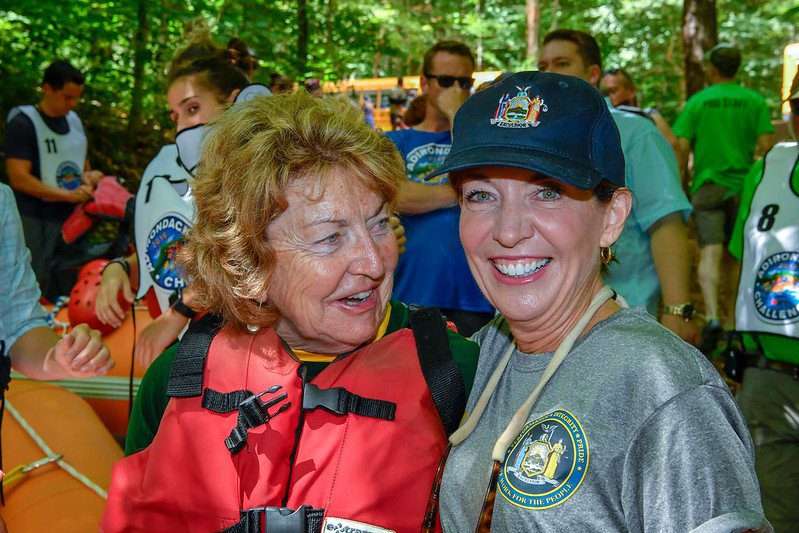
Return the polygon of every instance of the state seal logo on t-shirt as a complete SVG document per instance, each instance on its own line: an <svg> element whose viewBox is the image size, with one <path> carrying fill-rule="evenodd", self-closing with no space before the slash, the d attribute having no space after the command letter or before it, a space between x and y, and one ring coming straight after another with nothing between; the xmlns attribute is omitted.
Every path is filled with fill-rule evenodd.
<svg viewBox="0 0 799 533"><path fill-rule="evenodd" d="M510 447L498 478L498 492L513 505L532 510L541 510L551 508L561 504L571 497L581 484L589 467L589 443L580 423L574 415L564 410L557 410L527 423Z"/></svg>
<svg viewBox="0 0 799 533"><path fill-rule="evenodd" d="M184 218L176 214L167 214L155 224L148 235L145 258L146 266L154 282L162 288L173 291L184 288L186 284L176 263L177 253L181 244L190 225Z"/></svg>
<svg viewBox="0 0 799 533"><path fill-rule="evenodd" d="M754 285L753 296L755 307L759 315L768 322L784 323L799 320L799 252L792 252L788 251L774 254L766 258L760 265L756 273L756 279Z"/></svg>

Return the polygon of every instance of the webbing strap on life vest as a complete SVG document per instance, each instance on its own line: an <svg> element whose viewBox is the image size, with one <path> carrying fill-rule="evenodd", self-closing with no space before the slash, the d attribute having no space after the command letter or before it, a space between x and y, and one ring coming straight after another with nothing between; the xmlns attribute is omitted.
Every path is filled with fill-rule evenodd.
<svg viewBox="0 0 799 533"><path fill-rule="evenodd" d="M178 346L177 351L170 370L167 392L167 396L174 397L188 397L199 396L202 392L204 365L211 342L221 328L221 318L211 315L207 315L198 320L192 321L186 333Z"/></svg>
<svg viewBox="0 0 799 533"><path fill-rule="evenodd" d="M322 407L335 414L344 415L351 413L362 416L387 420L395 420L396 404L388 401L365 398L341 388L321 389L312 383L305 383L303 391L303 410L312 410L318 407Z"/></svg>
<svg viewBox="0 0 799 533"><path fill-rule="evenodd" d="M225 414L236 410L241 403L254 395L254 393L245 389L222 393L212 389L207 388L203 390L202 407L217 413Z"/></svg>
<svg viewBox="0 0 799 533"><path fill-rule="evenodd" d="M2 433L2 424L5 406L5 391L9 388L11 365L10 354L5 354L5 341L0 339L0 433ZM4 494L2 486L0 482L0 504L5 505ZM0 471L2 471L2 444L0 439Z"/></svg>
<svg viewBox="0 0 799 533"><path fill-rule="evenodd" d="M295 510L287 508L273 507L255 508L241 511L241 520L236 524L226 529L222 533L274 533L321 533L324 514L324 509L315 509L308 506L302 506ZM265 526L262 530L262 522Z"/></svg>
<svg viewBox="0 0 799 533"><path fill-rule="evenodd" d="M283 403L276 411L269 413L270 408L286 400L287 394L283 393L265 402L261 402L261 397L267 394L272 394L281 389L281 385L275 385L259 394L251 394L237 405L238 415L236 424L225 441L226 448L233 454L240 452L247 440L248 431L266 423L272 418L285 411L291 406L290 402ZM215 406L220 408L223 404L232 403L229 399L224 399L226 394L211 390L211 395L204 394L203 406L206 398L215 398L218 402ZM234 395L243 391L234 391ZM209 403L215 401L211 399ZM219 410L215 412L224 412Z"/></svg>
<svg viewBox="0 0 799 533"><path fill-rule="evenodd" d="M434 308L411 308L409 316L411 329L413 330L418 354L422 371L447 434L453 433L458 427L466 405L465 385L460 371L452 355L449 345L446 323L439 310Z"/></svg>

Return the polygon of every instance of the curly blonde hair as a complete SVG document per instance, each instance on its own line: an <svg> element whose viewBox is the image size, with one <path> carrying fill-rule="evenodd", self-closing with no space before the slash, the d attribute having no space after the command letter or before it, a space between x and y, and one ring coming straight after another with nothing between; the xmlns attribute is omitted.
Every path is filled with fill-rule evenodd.
<svg viewBox="0 0 799 533"><path fill-rule="evenodd" d="M334 169L346 169L350 176L378 194L393 207L399 184L405 179L403 161L392 142L366 125L358 109L345 100L334 98L313 98L302 90L293 94L260 97L231 108L214 122L204 142L202 156L193 188L197 210L195 223L180 254L181 261L200 306L240 327L247 325L272 326L280 312L264 300L277 257L266 235L268 225L287 208L286 187L295 180L306 177L318 178L322 187Z"/></svg>

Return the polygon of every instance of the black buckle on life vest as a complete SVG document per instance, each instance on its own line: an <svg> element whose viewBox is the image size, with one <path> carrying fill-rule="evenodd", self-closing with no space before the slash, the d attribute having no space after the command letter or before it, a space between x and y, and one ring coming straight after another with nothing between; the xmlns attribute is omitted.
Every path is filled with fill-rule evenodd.
<svg viewBox="0 0 799 533"><path fill-rule="evenodd" d="M303 391L303 410L312 410L318 407L322 407L335 414L344 415L351 413L363 416L388 420L395 420L396 404L388 401L365 398L352 393L343 388L321 389L312 383L305 383Z"/></svg>
<svg viewBox="0 0 799 533"><path fill-rule="evenodd" d="M295 510L283 507L265 507L242 510L240 514L241 519L235 526L225 529L223 533L275 533L320 533L324 515L324 509L315 509L309 506L301 506ZM263 530L261 524L264 524Z"/></svg>
<svg viewBox="0 0 799 533"><path fill-rule="evenodd" d="M241 450L246 442L249 430L266 423L272 418L285 411L290 407L291 403L287 402L283 404L274 412L270 413L268 409L287 399L287 394L283 393L265 402L260 401L265 394L272 394L281 389L281 385L275 385L258 394L251 395L239 403L238 410L237 423L225 440L225 444L228 450L234 454Z"/></svg>

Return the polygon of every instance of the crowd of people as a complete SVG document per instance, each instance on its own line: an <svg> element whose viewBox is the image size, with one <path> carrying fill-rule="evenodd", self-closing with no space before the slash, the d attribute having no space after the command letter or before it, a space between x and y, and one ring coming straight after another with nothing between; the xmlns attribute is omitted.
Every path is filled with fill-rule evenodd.
<svg viewBox="0 0 799 533"><path fill-rule="evenodd" d="M321 81L312 77L296 88L289 79L273 75L269 87L249 81L258 65L256 53L238 38L221 47L201 31L174 55L166 76L168 109L176 127L175 143L164 145L143 172L130 215L133 234L130 252L107 262L95 303L98 320L118 328L134 299L147 299L154 320L138 334L135 357L148 367L133 405L123 459L114 469L102 531L482 531L796 531L799 485L799 149L794 141L776 144L765 99L736 82L742 52L729 44L717 45L705 56L709 87L689 98L672 128L653 107L641 107L633 78L622 68L605 68L596 38L582 30L556 29L543 37L537 71L506 74L474 88L475 59L466 43L448 40L435 43L421 59L420 94L410 100L401 80L390 95L392 132L376 131L370 106L323 94ZM86 159L87 138L76 112L85 77L61 59L45 69L40 103L13 109L7 118L6 165L10 188L0 183L4 240L0 257L0 289L13 296L0 307L0 360L22 372L41 379L102 375L114 364L97 331L81 324L61 339L47 329L38 299L68 293L82 249L67 245L60 230L74 208L92 199L102 176ZM740 264L735 306L719 298L726 246ZM712 360L726 341L729 375L743 381L735 398ZM698 239L701 303L693 298L692 231ZM790 96L793 131L799 131L799 71Z"/></svg>

